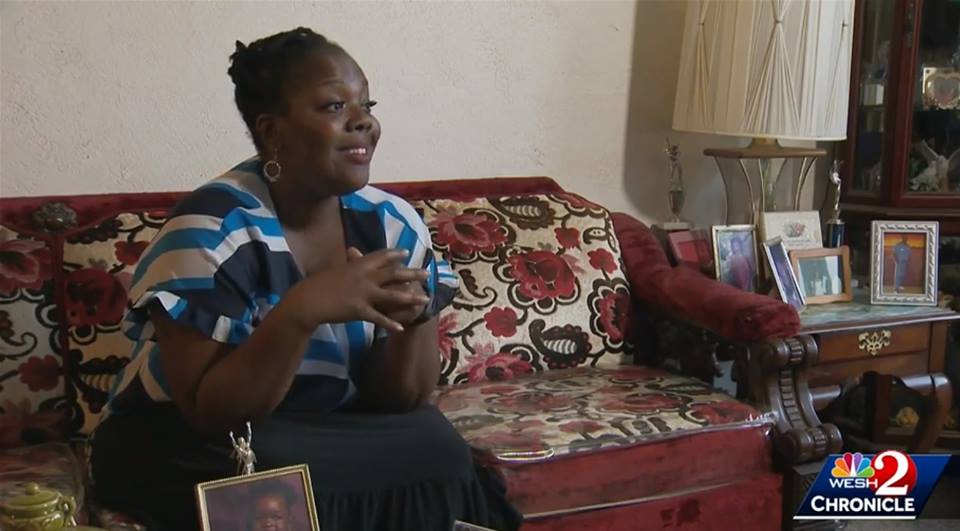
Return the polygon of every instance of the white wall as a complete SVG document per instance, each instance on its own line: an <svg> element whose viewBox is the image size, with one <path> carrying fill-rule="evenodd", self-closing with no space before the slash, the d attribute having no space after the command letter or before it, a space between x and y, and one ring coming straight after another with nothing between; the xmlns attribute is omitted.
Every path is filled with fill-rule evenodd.
<svg viewBox="0 0 960 531"><path fill-rule="evenodd" d="M247 41L302 24L340 42L366 70L384 132L373 167L373 181L444 179L497 175L551 175L563 185L611 207L652 221L666 216L666 160L662 152L665 134L681 145L689 193L687 216L703 223L720 222L722 190L715 163L701 155L704 146L730 145L736 140L672 133L670 127L685 0L629 1L471 2L161 3L9 3L0 3L0 196L180 190L192 189L253 152L232 99L232 86L225 70L236 39Z"/></svg>

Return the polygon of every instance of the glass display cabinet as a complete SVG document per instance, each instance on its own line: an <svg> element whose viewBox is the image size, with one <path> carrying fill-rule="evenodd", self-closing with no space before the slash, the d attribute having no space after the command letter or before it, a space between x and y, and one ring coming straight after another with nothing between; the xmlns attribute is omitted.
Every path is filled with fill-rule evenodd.
<svg viewBox="0 0 960 531"><path fill-rule="evenodd" d="M869 269L869 233L871 220L936 220L940 222L941 246L941 284L955 282L960 286L960 277L953 280L960 263L960 0L858 0L856 6L848 135L837 156L843 160L842 218L847 224L848 243L852 246L854 269L858 275L865 275Z"/></svg>

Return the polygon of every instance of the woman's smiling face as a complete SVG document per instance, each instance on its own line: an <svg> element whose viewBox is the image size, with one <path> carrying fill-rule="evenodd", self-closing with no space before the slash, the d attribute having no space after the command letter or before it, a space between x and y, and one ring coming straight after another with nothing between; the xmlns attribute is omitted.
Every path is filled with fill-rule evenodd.
<svg viewBox="0 0 960 531"><path fill-rule="evenodd" d="M281 179L293 180L305 193L325 196L346 194L363 187L369 179L370 163L381 132L379 123L371 113L371 108L375 103L370 100L367 81L361 69L349 55L339 50L325 50L311 54L293 68L286 91L286 111L283 115L269 117L261 130L262 138L266 138L268 160L276 156L283 169Z"/></svg>

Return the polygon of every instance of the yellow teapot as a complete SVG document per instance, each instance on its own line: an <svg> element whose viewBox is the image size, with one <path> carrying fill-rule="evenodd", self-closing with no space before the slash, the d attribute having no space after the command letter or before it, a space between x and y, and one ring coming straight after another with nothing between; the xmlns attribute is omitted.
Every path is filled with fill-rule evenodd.
<svg viewBox="0 0 960 531"><path fill-rule="evenodd" d="M75 525L73 517L76 507L76 503L73 497L62 495L55 491L43 489L36 483L26 484L25 494L6 501L0 502L0 529L7 531L49 531L60 530L69 525Z"/></svg>

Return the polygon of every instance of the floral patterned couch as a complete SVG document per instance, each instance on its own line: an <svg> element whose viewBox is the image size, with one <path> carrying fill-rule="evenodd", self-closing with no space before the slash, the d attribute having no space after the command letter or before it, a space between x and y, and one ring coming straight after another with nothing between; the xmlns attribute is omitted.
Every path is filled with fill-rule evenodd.
<svg viewBox="0 0 960 531"><path fill-rule="evenodd" d="M772 469L768 417L697 380L639 364L645 354L639 346L655 344L643 336L654 311L692 322L734 341L794 334L800 322L787 305L715 283L691 269L671 267L653 234L639 222L568 193L548 178L501 178L388 184L382 187L410 199L430 227L436 251L445 255L461 279L461 294L440 317L441 385L434 400L474 448L477 456L501 473L530 530L603 529L776 529L781 525L780 478ZM34 479L84 500L84 439L96 425L115 372L126 363L130 345L119 331L132 269L181 192L61 197L5 198L0 207L0 500ZM140 528L135 522L85 501L79 518L113 529Z"/></svg>

